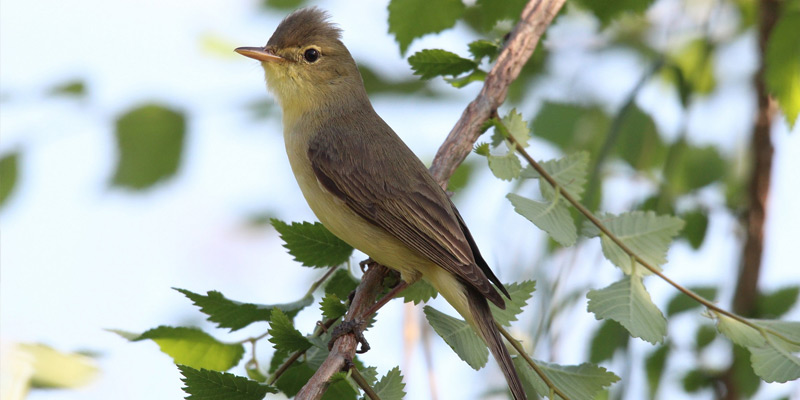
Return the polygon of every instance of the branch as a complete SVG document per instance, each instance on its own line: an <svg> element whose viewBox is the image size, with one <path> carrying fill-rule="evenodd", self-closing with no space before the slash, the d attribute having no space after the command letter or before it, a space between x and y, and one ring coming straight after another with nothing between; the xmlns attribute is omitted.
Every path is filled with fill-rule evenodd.
<svg viewBox="0 0 800 400"><path fill-rule="evenodd" d="M432 174L439 184L446 188L448 179L470 152L482 131L481 127L505 100L509 85L517 78L522 68L533 53L542 35L566 0L529 0L522 12L521 19L511 32L507 43L498 57L497 61L486 77L483 88L478 95L467 107L437 152L430 169Z"/></svg>
<svg viewBox="0 0 800 400"><path fill-rule="evenodd" d="M430 169L431 173L441 186L446 187L448 181L457 167L471 151L481 132L481 127L504 101L510 84L516 79L525 64L532 54L540 38L566 0L529 0L522 12L521 18L512 31L506 45L501 52L496 63L487 75L482 89L477 97L468 106L437 152ZM343 335L337 339L329 355L320 367L295 397L299 400L315 400L321 397L331 376L345 367L347 361L354 357L357 343L352 335ZM367 320L370 316L362 315L375 301L382 288L383 278L390 272L386 267L374 264L364 275L358 287L345 320L359 318Z"/></svg>

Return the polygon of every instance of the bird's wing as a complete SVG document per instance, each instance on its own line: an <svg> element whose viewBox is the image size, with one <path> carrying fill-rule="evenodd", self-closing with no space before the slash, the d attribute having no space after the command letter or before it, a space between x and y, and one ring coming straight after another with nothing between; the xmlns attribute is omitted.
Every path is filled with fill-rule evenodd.
<svg viewBox="0 0 800 400"><path fill-rule="evenodd" d="M309 142L308 153L315 176L322 185L360 216L385 230L410 248L418 252L471 286L499 307L504 308L504 301L489 281L487 275L496 280L493 273L486 274L476 263L469 234L464 232L465 228L449 198L438 185L424 166L413 153L387 125L381 123L383 131L360 137L352 131L332 127L340 124L331 124L315 135ZM498 280L497 285L505 292Z"/></svg>

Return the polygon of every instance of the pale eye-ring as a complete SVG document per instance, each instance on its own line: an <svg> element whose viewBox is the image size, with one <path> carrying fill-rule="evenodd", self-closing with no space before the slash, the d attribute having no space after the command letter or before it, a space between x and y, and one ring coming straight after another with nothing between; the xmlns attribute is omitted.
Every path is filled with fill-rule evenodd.
<svg viewBox="0 0 800 400"><path fill-rule="evenodd" d="M315 62L319 59L320 55L320 51L314 48L310 48L306 50L305 51L303 55L303 56L306 61L310 63L314 63Z"/></svg>

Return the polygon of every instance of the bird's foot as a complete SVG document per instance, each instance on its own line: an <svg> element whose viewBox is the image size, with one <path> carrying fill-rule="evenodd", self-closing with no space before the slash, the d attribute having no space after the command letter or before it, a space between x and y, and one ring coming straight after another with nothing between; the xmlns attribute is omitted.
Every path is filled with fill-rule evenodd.
<svg viewBox="0 0 800 400"><path fill-rule="evenodd" d="M332 348L336 340L343 335L352 334L360 346L356 351L356 353L361 354L365 353L370 350L370 346L365 338L363 334L363 328L365 321L358 319L348 321L344 321L335 328L333 330L331 334L331 338L328 344L329 351Z"/></svg>

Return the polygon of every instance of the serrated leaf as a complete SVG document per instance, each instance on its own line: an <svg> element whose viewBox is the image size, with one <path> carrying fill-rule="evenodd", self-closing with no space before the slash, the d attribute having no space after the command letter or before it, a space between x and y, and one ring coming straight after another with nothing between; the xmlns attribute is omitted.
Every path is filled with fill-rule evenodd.
<svg viewBox="0 0 800 400"><path fill-rule="evenodd" d="M536 281L531 280L527 280L519 283L514 282L505 286L511 297L510 299L504 298L506 307L502 310L490 302L490 308L496 322L504 326L510 326L510 323L517 320L517 315L522 312L522 308L525 306L535 290Z"/></svg>
<svg viewBox="0 0 800 400"><path fill-rule="evenodd" d="M610 319L605 319L602 324L593 337L591 341L589 361L593 363L599 363L611 359L617 350L627 348L630 336L626 330L618 323Z"/></svg>
<svg viewBox="0 0 800 400"><path fill-rule="evenodd" d="M295 328L291 320L280 310L276 308L273 311L268 332L270 336L269 341L274 344L275 349L281 348L290 351L288 352L302 351L306 350L312 346L312 343L301 333Z"/></svg>
<svg viewBox="0 0 800 400"><path fill-rule="evenodd" d="M795 3L785 2L779 17L769 36L765 57L765 72L764 79L769 92L775 97L789 124L790 129L796 124L797 118L800 113L800 43L797 39L797 28L800 24L800 7Z"/></svg>
<svg viewBox="0 0 800 400"><path fill-rule="evenodd" d="M0 159L0 207L3 207L15 188L18 176L19 153L15 151L4 155Z"/></svg>
<svg viewBox="0 0 800 400"><path fill-rule="evenodd" d="M667 215L659 216L650 211L633 211L618 215L604 214L598 217L605 226L636 254L655 268L667 262L666 254L672 239L684 227L684 222L679 218ZM630 276L633 272L631 257L605 235L601 235L599 229L588 221L584 225L584 234L589 237L601 236L601 244L604 256ZM637 263L636 274L642 276L650 274L650 272Z"/></svg>
<svg viewBox="0 0 800 400"><path fill-rule="evenodd" d="M480 143L476 144L473 150L476 154L484 156L489 156L490 154L490 150L489 143Z"/></svg>
<svg viewBox="0 0 800 400"><path fill-rule="evenodd" d="M735 343L741 345L746 346L751 353L751 362L754 372L766 382L785 382L800 378L800 358L796 355L800 350L800 322L788 321L747 319L748 321L764 331L760 331L741 322L721 314L716 314L718 330Z"/></svg>
<svg viewBox="0 0 800 400"><path fill-rule="evenodd" d="M119 155L114 174L111 180L111 185L136 190L143 190L171 177L176 173L181 161L186 130L185 117L183 113L158 104L146 104L135 108L118 117L115 124L115 136Z"/></svg>
<svg viewBox="0 0 800 400"><path fill-rule="evenodd" d="M480 62L483 58L488 57L490 62L496 58L500 51L500 46L498 43L482 39L471 42L468 44L469 52L472 54L473 58L476 62Z"/></svg>
<svg viewBox="0 0 800 400"><path fill-rule="evenodd" d="M589 311L594 313L597 319L609 318L618 322L629 331L632 336L637 337L654 344L661 342L666 334L666 320L661 312L652 301L642 282L642 278L637 276L626 276L622 279L603 289L597 290L592 290L587 294Z"/></svg>
<svg viewBox="0 0 800 400"><path fill-rule="evenodd" d="M508 181L518 177L522 168L521 163L515 152L513 150L509 150L506 154L501 156L489 154L487 157L489 167L492 172L497 178Z"/></svg>
<svg viewBox="0 0 800 400"><path fill-rule="evenodd" d="M352 247L331 233L320 222L312 223L306 222L298 223L294 222L290 225L277 219L271 219L272 224L279 233L281 238L284 242L284 246L294 258L304 266L315 267L337 266L347 261L353 251Z"/></svg>
<svg viewBox="0 0 800 400"><path fill-rule="evenodd" d="M320 303L320 307L322 314L325 319L336 319L346 314L347 310L347 306L334 294L331 293L324 296Z"/></svg>
<svg viewBox="0 0 800 400"><path fill-rule="evenodd" d="M260 321L270 321L272 310L278 308L292 318L302 309L313 303L313 295L309 295L295 302L271 305L261 305L249 303L243 303L227 299L219 291L210 291L205 295L198 294L185 289L173 288L187 297L207 315L209 321L214 322L221 328L229 328L232 332L240 329L252 323Z"/></svg>
<svg viewBox="0 0 800 400"><path fill-rule="evenodd" d="M348 269L338 269L328 280L325 287L325 294L334 294L340 299L348 299L351 293L355 290L359 283L359 281L354 278Z"/></svg>
<svg viewBox="0 0 800 400"><path fill-rule="evenodd" d="M476 370L480 369L487 363L489 351L484 342L472 328L468 323L460 319L449 316L429 306L425 306L423 310L430 324L434 330L456 353L460 358Z"/></svg>
<svg viewBox="0 0 800 400"><path fill-rule="evenodd" d="M562 245L567 247L573 245L577 239L577 231L573 220L565 203L560 196L550 203L544 203L525 198L513 193L511 193L506 196L514 207L516 212L535 224L538 227L546 232L555 240Z"/></svg>
<svg viewBox="0 0 800 400"><path fill-rule="evenodd" d="M717 320L717 330L737 345L748 347L760 347L766 345L766 340L758 330L739 321L722 314L716 314Z"/></svg>
<svg viewBox="0 0 800 400"><path fill-rule="evenodd" d="M507 130L507 134L514 138L518 145L522 146L523 148L528 146L528 142L530 138L530 133L527 122L522 119L522 115L514 108L502 118L503 127ZM503 137L495 138L493 135L493 145L497 146L505 138Z"/></svg>
<svg viewBox="0 0 800 400"><path fill-rule="evenodd" d="M461 0L391 0L388 8L389 14L388 18L389 32L393 34L400 48L401 54L405 54L409 46L414 39L429 33L437 33L454 26L456 22L464 12L465 7Z"/></svg>
<svg viewBox="0 0 800 400"><path fill-rule="evenodd" d="M403 382L403 377L398 367L394 367L374 385L374 389L381 400L402 400L406 394L404 390L405 385Z"/></svg>
<svg viewBox="0 0 800 400"><path fill-rule="evenodd" d="M213 371L205 369L197 369L184 365L177 365L183 377L181 380L184 384L183 391L189 395L186 399L193 400L218 400L223 398L227 400L259 400L264 398L267 393L278 393L278 389L268 385L261 384L255 381L228 373Z"/></svg>
<svg viewBox="0 0 800 400"><path fill-rule="evenodd" d="M681 292L677 292L669 302L667 306L666 315L670 317L679 313L691 310L703 306L700 303ZM688 289L704 298L712 302L715 301L717 294L717 288L713 287L689 287Z"/></svg>
<svg viewBox="0 0 800 400"><path fill-rule="evenodd" d="M589 160L589 152L581 151L559 159L540 162L540 164L545 171L554 178L560 187L568 192L574 198L579 201L584 191ZM526 166L520 176L527 179L533 178L538 179L541 193L544 198L551 201L555 196L555 192L552 186L545 180L541 177L539 173L530 166Z"/></svg>
<svg viewBox="0 0 800 400"><path fill-rule="evenodd" d="M437 297L438 293L434 287L426 281L422 280L419 280L408 287L401 292L404 300L404 302L413 302L415 306L422 302L426 302L433 298Z"/></svg>
<svg viewBox="0 0 800 400"><path fill-rule="evenodd" d="M620 379L616 375L602 367L587 363L577 365L565 366L534 360L535 364L541 369L551 382L571 400L593 400L605 388ZM550 388L527 363L522 357L514 357L513 362L527 392L534 392L543 397L550 397ZM562 398L556 395L553 400Z"/></svg>
<svg viewBox="0 0 800 400"><path fill-rule="evenodd" d="M420 75L421 79L430 79L437 76L447 75L456 76L468 71L477 68L477 64L471 60L463 58L451 52L439 49L426 49L416 53L407 59L416 75Z"/></svg>
<svg viewBox="0 0 800 400"><path fill-rule="evenodd" d="M244 354L244 347L240 344L227 344L220 342L208 334L196 328L160 326L137 335L119 331L112 331L131 341L139 341L149 339L155 342L160 347L161 351L172 357L175 363L189 366L193 368L202 368L217 371L225 371L237 365Z"/></svg>

